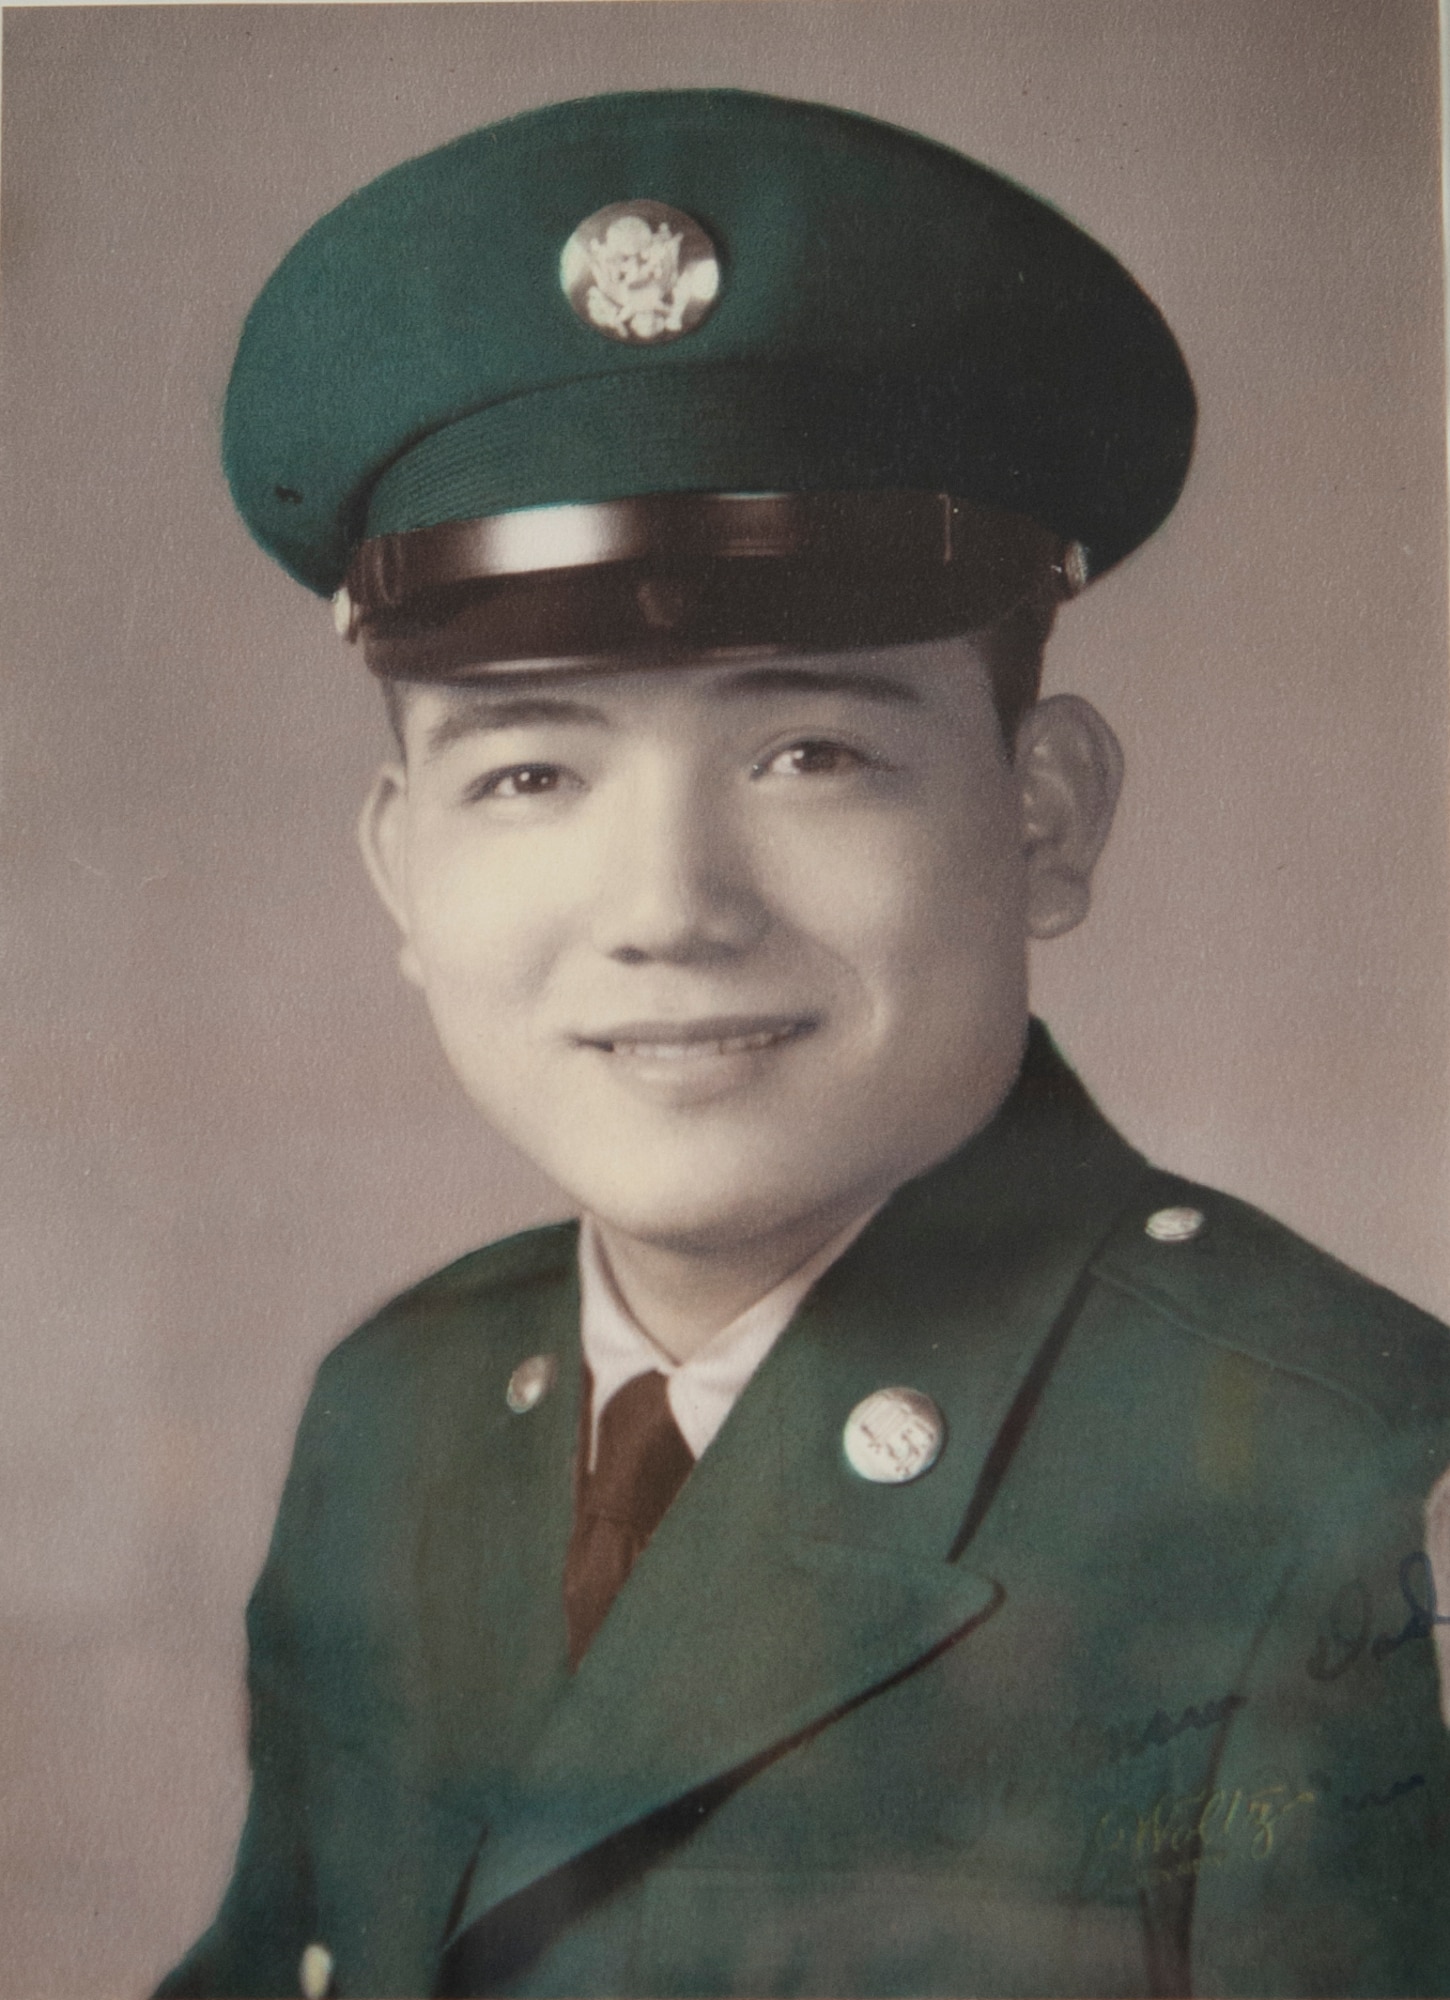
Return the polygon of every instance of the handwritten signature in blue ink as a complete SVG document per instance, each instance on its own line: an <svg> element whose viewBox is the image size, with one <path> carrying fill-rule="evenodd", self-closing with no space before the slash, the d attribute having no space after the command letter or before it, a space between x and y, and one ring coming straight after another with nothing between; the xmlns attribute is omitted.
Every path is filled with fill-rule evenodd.
<svg viewBox="0 0 1450 2000"><path fill-rule="evenodd" d="M1339 1810L1346 1813L1356 1813L1388 1807L1406 1795L1426 1786L1427 1780L1423 1773L1415 1773L1392 1783L1384 1792L1369 1791L1359 1794L1338 1794L1336 1800ZM1334 1796L1336 1789L1331 1778L1324 1773L1316 1771L1309 1774L1308 1783L1318 1786L1321 1794L1327 1799Z"/></svg>
<svg viewBox="0 0 1450 2000"><path fill-rule="evenodd" d="M1246 1705L1248 1696L1231 1692L1197 1706L1189 1705L1175 1716L1160 1708L1144 1723L1096 1725L1083 1721L1074 1732L1086 1753L1103 1763L1113 1763L1138 1756L1153 1748L1165 1745L1183 1733L1194 1730L1202 1731L1217 1727Z"/></svg>
<svg viewBox="0 0 1450 2000"><path fill-rule="evenodd" d="M1415 1550L1400 1562L1398 1574L1399 1588L1409 1614L1400 1632L1381 1632L1371 1640L1370 1631L1373 1620L1371 1593L1365 1583L1357 1580L1341 1588L1329 1610L1329 1634L1320 1634L1305 1666L1310 1678L1323 1682L1335 1681L1367 1653L1375 1662L1383 1662L1406 1643L1429 1637L1437 1625L1450 1624L1450 1614L1438 1613L1433 1572L1427 1553Z"/></svg>

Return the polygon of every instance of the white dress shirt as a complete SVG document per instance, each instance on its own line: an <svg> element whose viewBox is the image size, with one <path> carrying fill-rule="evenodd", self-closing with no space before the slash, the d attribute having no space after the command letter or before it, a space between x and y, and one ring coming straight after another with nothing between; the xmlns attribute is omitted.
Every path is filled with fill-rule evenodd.
<svg viewBox="0 0 1450 2000"><path fill-rule="evenodd" d="M666 1378L668 1400L678 1428L697 1461L714 1438L733 1405L814 1284L878 1212L874 1208L840 1232L683 1362L670 1358L640 1326L618 1291L594 1223L585 1216L578 1239L582 1350L594 1384L589 1464L592 1470L601 1413L615 1393L637 1376L655 1369Z"/></svg>

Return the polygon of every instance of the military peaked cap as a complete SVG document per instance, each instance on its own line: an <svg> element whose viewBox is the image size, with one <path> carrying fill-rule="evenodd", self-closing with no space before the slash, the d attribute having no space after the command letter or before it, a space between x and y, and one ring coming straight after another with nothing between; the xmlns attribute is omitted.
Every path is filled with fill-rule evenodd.
<svg viewBox="0 0 1450 2000"><path fill-rule="evenodd" d="M1154 305L1106 251L1047 204L972 160L906 131L839 109L730 90L635 92L553 105L477 131L381 176L317 223L283 261L247 317L227 397L223 457L236 503L260 544L313 591L335 596L340 626L382 674L438 679L613 658L685 659L744 650L835 650L981 629L1037 588L1068 595L1139 545L1173 507L1187 472L1196 413L1192 385L1174 339Z"/></svg>

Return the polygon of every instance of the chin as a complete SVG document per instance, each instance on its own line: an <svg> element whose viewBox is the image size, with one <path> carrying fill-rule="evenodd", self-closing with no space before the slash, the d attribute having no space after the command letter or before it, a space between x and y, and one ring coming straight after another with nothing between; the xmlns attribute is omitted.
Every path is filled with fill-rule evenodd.
<svg viewBox="0 0 1450 2000"><path fill-rule="evenodd" d="M793 1231L818 1213L847 1217L872 1204L873 1196L854 1197L853 1190L834 1183L814 1187L802 1176L770 1171L757 1159L727 1165L709 1157L693 1160L674 1152L639 1161L633 1170L621 1171L617 1154L597 1171L555 1171L554 1176L582 1209L633 1240L683 1253L710 1254Z"/></svg>
<svg viewBox="0 0 1450 2000"><path fill-rule="evenodd" d="M807 1221L817 1204L801 1201L799 1188L788 1199L785 1191L762 1186L758 1180L744 1184L701 1178L683 1183L679 1180L599 1185L595 1200L584 1187L575 1191L581 1206L607 1225L637 1241L683 1253L709 1254L786 1232Z"/></svg>
<svg viewBox="0 0 1450 2000"><path fill-rule="evenodd" d="M841 1134L837 1143L796 1154L765 1139L754 1145L705 1144L697 1133L682 1143L643 1145L636 1149L617 1142L586 1163L576 1156L554 1164L554 1176L584 1211L637 1241L685 1254L714 1255L764 1240L785 1238L818 1222L830 1232L845 1226L931 1162L917 1157L883 1156L879 1143L852 1147L849 1134Z"/></svg>

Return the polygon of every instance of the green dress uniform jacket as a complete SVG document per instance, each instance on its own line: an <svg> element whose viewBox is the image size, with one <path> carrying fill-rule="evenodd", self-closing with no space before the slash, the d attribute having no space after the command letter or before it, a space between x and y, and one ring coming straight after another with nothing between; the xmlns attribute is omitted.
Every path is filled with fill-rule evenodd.
<svg viewBox="0 0 1450 2000"><path fill-rule="evenodd" d="M304 1947L326 1945L338 1994L715 1995L1397 1994L1450 1992L1450 1757L1439 1713L1422 1505L1450 1456L1450 1349L1444 1329L1240 1203L1157 1172L1112 1132L1036 1028L1021 1080L990 1128L895 1197L815 1288L748 1387L637 1565L578 1673L568 1673L561 1596L580 1382L574 1228L546 1228L467 1257L395 1301L326 1359L304 1419L270 1554L249 1610L254 1793L233 1882L214 1925L160 1990L166 1995L294 1994ZM842 1425L862 1397L893 1384L924 1392L945 1418L946 1446L928 1474L897 1487L863 1482L843 1459ZM558 1363L552 1392L520 1415L505 1400L511 1371L538 1354ZM1196 1236L1156 1241L1147 1219L1175 1206L1202 1212Z"/></svg>

